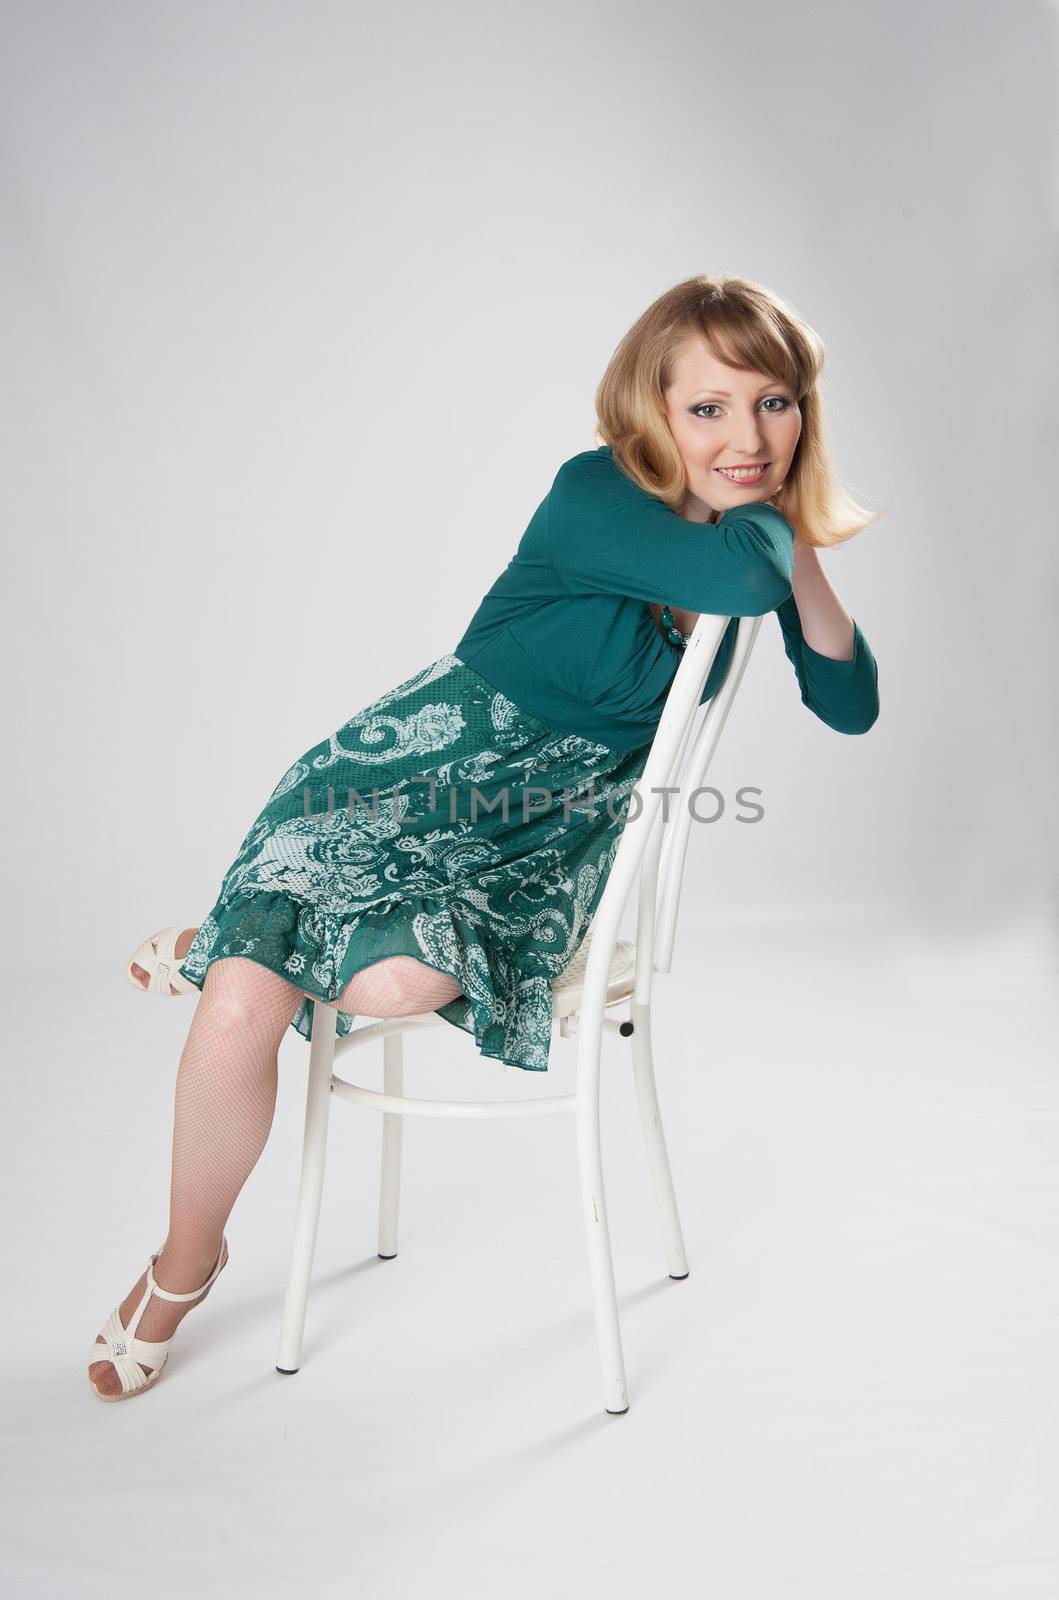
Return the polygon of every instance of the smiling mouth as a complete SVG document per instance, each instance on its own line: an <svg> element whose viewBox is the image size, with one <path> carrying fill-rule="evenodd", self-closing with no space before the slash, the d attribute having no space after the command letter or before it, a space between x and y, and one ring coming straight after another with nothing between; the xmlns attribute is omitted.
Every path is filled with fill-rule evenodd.
<svg viewBox="0 0 1059 1600"><path fill-rule="evenodd" d="M758 464L749 464L736 467L720 467L714 469L731 481L735 482L744 481L751 481L762 475L771 462L766 461Z"/></svg>

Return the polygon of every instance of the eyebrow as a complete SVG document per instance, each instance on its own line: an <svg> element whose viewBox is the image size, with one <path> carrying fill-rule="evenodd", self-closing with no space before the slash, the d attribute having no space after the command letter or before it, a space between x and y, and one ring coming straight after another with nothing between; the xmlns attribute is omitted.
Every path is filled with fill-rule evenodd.
<svg viewBox="0 0 1059 1600"><path fill-rule="evenodd" d="M694 399L696 394L708 394L726 398L732 398L731 393L727 391L715 391L705 390L703 391L696 391L689 398ZM781 380L777 381L773 381L763 386L759 392L763 392L767 389L774 388L790 388L790 386Z"/></svg>

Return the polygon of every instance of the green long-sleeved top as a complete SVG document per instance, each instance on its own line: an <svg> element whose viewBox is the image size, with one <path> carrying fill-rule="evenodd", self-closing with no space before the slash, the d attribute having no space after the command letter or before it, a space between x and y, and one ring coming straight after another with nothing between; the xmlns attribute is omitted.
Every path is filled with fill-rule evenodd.
<svg viewBox="0 0 1059 1600"><path fill-rule="evenodd" d="M624 474L607 445L564 461L530 521L509 564L484 597L453 653L521 706L559 730L576 733L621 752L637 748L653 740L680 657L660 632L646 602L731 617L699 701L706 702L723 683L734 647L738 618L776 611L804 704L832 729L849 734L867 732L878 716L877 664L855 618L853 658L845 661L824 656L806 644L792 590L794 529L774 506L760 501L727 509L715 524L698 524L684 519Z"/></svg>

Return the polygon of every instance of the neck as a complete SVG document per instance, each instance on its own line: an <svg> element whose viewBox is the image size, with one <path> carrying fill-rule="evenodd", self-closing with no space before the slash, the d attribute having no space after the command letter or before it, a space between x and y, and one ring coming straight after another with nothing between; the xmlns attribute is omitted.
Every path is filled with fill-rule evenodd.
<svg viewBox="0 0 1059 1600"><path fill-rule="evenodd" d="M701 524L714 523L719 520L720 514L717 509L707 505L693 496L689 496L686 501L681 514L685 520Z"/></svg>

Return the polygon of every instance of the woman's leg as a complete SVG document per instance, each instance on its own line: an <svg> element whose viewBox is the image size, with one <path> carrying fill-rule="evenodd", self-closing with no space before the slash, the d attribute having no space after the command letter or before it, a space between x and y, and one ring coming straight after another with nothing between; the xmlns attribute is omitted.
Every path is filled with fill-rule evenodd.
<svg viewBox="0 0 1059 1600"><path fill-rule="evenodd" d="M241 957L225 957L210 963L180 1061L176 1080L169 1233L154 1269L158 1283L173 1292L191 1292L207 1279L217 1259L224 1227L241 1189L263 1151L274 1117L278 1080L278 1047L304 996L295 987L260 964ZM460 996L459 982L408 956L384 958L353 976L332 1004L337 1009L378 1018L426 1013ZM170 1339L185 1314L208 1296L187 1303L151 1298L136 1333L146 1340ZM90 1364L89 1378L102 1393L120 1393L121 1382L110 1360ZM122 1321L127 1325L146 1289L145 1271L120 1306Z"/></svg>
<svg viewBox="0 0 1059 1600"><path fill-rule="evenodd" d="M355 973L333 1002L317 1002L351 1014L380 1018L416 1015L435 1010L459 997L463 991L458 981L411 957L393 956L378 961Z"/></svg>
<svg viewBox="0 0 1059 1600"><path fill-rule="evenodd" d="M382 959L354 976L335 1002L320 1002L355 1015L378 1017L417 1014L437 1009L463 993L456 980L410 957L398 956ZM198 930L194 928L183 930L176 941L175 954L180 959L186 955ZM149 975L134 962L131 971L142 987L147 988ZM386 1009L376 1010L375 1005L381 1005Z"/></svg>
<svg viewBox="0 0 1059 1600"><path fill-rule="evenodd" d="M190 1292L208 1278L218 1256L224 1227L238 1195L262 1153L274 1117L277 1089L279 1044L304 996L293 985L256 962L240 957L225 957L210 963L177 1071L172 1156L169 1233L154 1269L159 1285L173 1292ZM150 1341L170 1338L184 1315L207 1297L180 1304L153 1296L140 1322L136 1335ZM112 1362L91 1363L89 1377L103 1393L117 1394L122 1386ZM146 1271L120 1306L126 1327L146 1288Z"/></svg>

